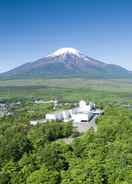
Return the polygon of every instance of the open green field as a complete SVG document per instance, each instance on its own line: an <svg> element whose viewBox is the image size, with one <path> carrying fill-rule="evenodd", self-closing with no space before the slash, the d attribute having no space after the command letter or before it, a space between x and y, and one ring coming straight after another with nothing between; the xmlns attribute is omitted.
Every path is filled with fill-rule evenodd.
<svg viewBox="0 0 132 184"><path fill-rule="evenodd" d="M37 98L50 99L57 98L60 100L77 100L82 99L91 100L97 102L101 102L105 103L110 102L121 102L132 103L132 80L121 79L119 80L90 80L82 79L76 78L78 79L51 79L41 80L43 79L35 80L10 80L0 81L0 99L29 98Z"/></svg>
<svg viewBox="0 0 132 184"><path fill-rule="evenodd" d="M105 91L112 92L132 92L132 80L122 79L104 80L90 80L82 79L76 78L78 79L48 79L42 80L44 79L28 80L10 80L0 81L0 87L22 87L35 86L50 87L72 89L89 89Z"/></svg>

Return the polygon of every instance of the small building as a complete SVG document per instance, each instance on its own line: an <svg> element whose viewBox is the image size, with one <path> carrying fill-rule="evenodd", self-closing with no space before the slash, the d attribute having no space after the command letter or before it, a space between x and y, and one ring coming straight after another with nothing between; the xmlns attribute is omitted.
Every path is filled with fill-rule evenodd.
<svg viewBox="0 0 132 184"><path fill-rule="evenodd" d="M65 122L69 120L71 118L71 114L72 114L71 110L66 110L62 112L63 119Z"/></svg>
<svg viewBox="0 0 132 184"><path fill-rule="evenodd" d="M30 124L34 126L38 124L38 121L37 120L33 120L29 122L31 123Z"/></svg>
<svg viewBox="0 0 132 184"><path fill-rule="evenodd" d="M40 119L42 120L32 120L31 119L30 124L34 126L38 124L45 123L46 123L46 120L44 119Z"/></svg>
<svg viewBox="0 0 132 184"><path fill-rule="evenodd" d="M64 120L63 113L61 112L56 112L54 113L50 113L46 114L45 119L48 121L60 121Z"/></svg>
<svg viewBox="0 0 132 184"><path fill-rule="evenodd" d="M76 123L89 122L93 116L93 113L91 112L87 112L89 113L82 113L72 114L72 120L75 124Z"/></svg>
<svg viewBox="0 0 132 184"><path fill-rule="evenodd" d="M56 114L52 113L49 113L45 115L45 119L48 121L56 121Z"/></svg>
<svg viewBox="0 0 132 184"><path fill-rule="evenodd" d="M85 101L81 100L79 104L79 108L80 112L86 113L92 110L94 106L93 107L93 103L91 103L91 102L87 105Z"/></svg>

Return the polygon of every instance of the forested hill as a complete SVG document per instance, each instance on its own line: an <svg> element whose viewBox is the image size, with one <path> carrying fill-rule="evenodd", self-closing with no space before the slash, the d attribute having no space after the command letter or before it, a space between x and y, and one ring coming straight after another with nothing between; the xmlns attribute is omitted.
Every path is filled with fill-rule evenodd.
<svg viewBox="0 0 132 184"><path fill-rule="evenodd" d="M0 120L0 162L1 169L0 170L0 184L77 184L131 184L132 180L132 112L126 109L115 106L110 106L105 109L105 114L97 122L98 129L96 133L90 130L79 138L75 138L72 144L68 145L58 139L70 136L73 132L72 126L70 124L58 123L41 124L34 127L28 124L29 117L22 114L13 118L4 118Z"/></svg>

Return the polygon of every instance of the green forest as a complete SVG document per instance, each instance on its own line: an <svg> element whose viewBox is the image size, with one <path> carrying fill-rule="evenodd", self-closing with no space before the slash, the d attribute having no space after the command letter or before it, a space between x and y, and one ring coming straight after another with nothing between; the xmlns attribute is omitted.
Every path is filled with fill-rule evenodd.
<svg viewBox="0 0 132 184"><path fill-rule="evenodd" d="M0 118L0 184L131 184L132 182L132 109L128 107L128 102L131 106L131 95L130 90L128 93L119 91L108 92L89 89L82 89L81 91L78 89L50 88L46 89L41 86L37 89L36 87L29 88L23 87L18 87L15 94L13 91L17 87L8 87L2 87L0 92L1 96L1 103L13 103L20 99L23 103L17 107L12 107L14 115ZM56 97L60 98L62 100L78 100L82 98L95 101L97 106L104 109L104 114L96 120L97 130L95 133L92 128L88 130L83 134L78 134L73 128L71 123L58 122L54 122L39 124L32 126L29 121L33 118L42 118L44 114L52 110L52 105L32 105L31 100L35 98L43 98L41 97L49 99ZM63 139L72 138L72 142L68 144L65 143ZM21 96L20 95L19 91L21 91Z"/></svg>

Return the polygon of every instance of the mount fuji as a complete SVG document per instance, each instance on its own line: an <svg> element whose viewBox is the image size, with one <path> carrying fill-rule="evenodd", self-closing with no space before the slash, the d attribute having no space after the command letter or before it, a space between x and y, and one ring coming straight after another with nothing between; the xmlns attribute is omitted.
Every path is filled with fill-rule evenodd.
<svg viewBox="0 0 132 184"><path fill-rule="evenodd" d="M82 53L78 50L73 48L61 48L51 54L36 61L27 63L20 66L7 72L0 74L0 78L9 79L14 79L45 78L52 78L69 77L67 78L74 77L78 77L91 78L89 79L96 78L103 78L107 79L118 78L127 78L132 77L132 72L131 72L124 68L118 65L111 64L107 64L105 63L92 58Z"/></svg>

